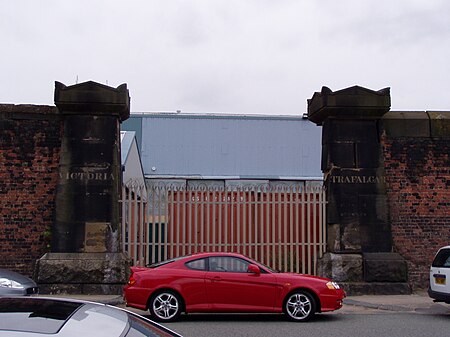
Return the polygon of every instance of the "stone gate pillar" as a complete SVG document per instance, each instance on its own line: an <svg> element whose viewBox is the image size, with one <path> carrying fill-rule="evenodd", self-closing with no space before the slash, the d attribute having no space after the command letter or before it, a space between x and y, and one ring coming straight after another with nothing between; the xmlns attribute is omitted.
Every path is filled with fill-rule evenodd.
<svg viewBox="0 0 450 337"><path fill-rule="evenodd" d="M390 110L390 89L386 88L378 91L374 91L357 86L334 92L325 87L308 100L308 119L322 127L322 162L321 167L324 174L324 182L327 192L327 232L328 238L327 249L328 253L319 264L322 274L342 282L404 282L406 277L406 265L400 255L392 253L392 239L386 190L382 151L379 139L378 122L381 117Z"/></svg>
<svg viewBox="0 0 450 337"><path fill-rule="evenodd" d="M121 187L120 136L120 123L129 117L130 109L130 99L126 84L113 88L92 81L70 86L58 82L55 83L55 103L64 122L56 199L56 212L54 225L52 229L51 252L38 261L38 281L43 289L48 288L46 292L63 291L85 293L120 292L121 285L126 282L128 261L120 252L120 210L119 203Z"/></svg>
<svg viewBox="0 0 450 337"><path fill-rule="evenodd" d="M56 221L52 233L52 252L111 252L115 253L119 251L119 196L121 175L120 150L120 122L129 117L129 95L125 84L115 89L91 81L67 87L56 81L55 94L55 104L62 115L64 125L56 200Z"/></svg>

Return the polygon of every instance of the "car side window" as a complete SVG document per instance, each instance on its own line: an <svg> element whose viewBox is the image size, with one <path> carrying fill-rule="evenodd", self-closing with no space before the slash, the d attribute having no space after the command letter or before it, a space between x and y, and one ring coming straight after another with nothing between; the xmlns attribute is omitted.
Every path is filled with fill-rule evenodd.
<svg viewBox="0 0 450 337"><path fill-rule="evenodd" d="M232 257L209 257L209 271L220 272L229 272L246 273L248 268L249 263L246 261L238 258Z"/></svg>
<svg viewBox="0 0 450 337"><path fill-rule="evenodd" d="M201 270L202 271L206 270L206 259L198 259L196 260L190 261L185 264L189 269L197 270Z"/></svg>

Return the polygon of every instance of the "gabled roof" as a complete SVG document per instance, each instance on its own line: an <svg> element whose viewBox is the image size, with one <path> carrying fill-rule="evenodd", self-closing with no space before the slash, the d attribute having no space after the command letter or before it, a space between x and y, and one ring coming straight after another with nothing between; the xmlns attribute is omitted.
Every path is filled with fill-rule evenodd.
<svg viewBox="0 0 450 337"><path fill-rule="evenodd" d="M125 185L132 183L136 186L139 186L145 189L145 178L138 146L136 140L135 136L135 132L129 131L121 131L121 153L122 175L122 180Z"/></svg>
<svg viewBox="0 0 450 337"><path fill-rule="evenodd" d="M133 141L135 138L136 132L132 131L122 131L120 132L121 136L121 162L123 166L125 164L127 159L130 152Z"/></svg>

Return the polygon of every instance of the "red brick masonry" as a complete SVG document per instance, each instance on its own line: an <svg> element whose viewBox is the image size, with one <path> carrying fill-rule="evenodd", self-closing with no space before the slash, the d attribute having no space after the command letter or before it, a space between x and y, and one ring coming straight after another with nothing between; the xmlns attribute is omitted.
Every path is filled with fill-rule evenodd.
<svg viewBox="0 0 450 337"><path fill-rule="evenodd" d="M55 107L45 106L15 105L0 105L0 240L1 244L0 253L0 266L18 271L30 276L32 275L36 259L40 258L46 251L49 231L54 218L54 208L61 138L61 124Z"/></svg>
<svg viewBox="0 0 450 337"><path fill-rule="evenodd" d="M398 252L407 260L409 273L409 281L413 286L423 288L428 286L429 268L434 255L439 247L450 244L450 134L447 138L415 137L400 137L392 138L384 136L382 140L383 146L387 190L390 212L394 249Z"/></svg>

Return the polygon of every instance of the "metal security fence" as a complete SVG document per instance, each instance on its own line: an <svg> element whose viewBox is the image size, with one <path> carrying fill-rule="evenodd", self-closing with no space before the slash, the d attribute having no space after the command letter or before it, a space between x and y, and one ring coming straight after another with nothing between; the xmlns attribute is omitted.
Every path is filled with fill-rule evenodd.
<svg viewBox="0 0 450 337"><path fill-rule="evenodd" d="M122 238L123 250L128 253L136 265L146 265L173 257L204 251L242 253L278 270L316 274L316 260L325 252L326 243L325 220L325 193L323 187L287 186L272 187L267 185L247 187L232 186L228 188L213 186L193 186L187 187L183 184L158 184L148 187L148 195L142 195L143 187L131 184L123 187L122 208Z"/></svg>

